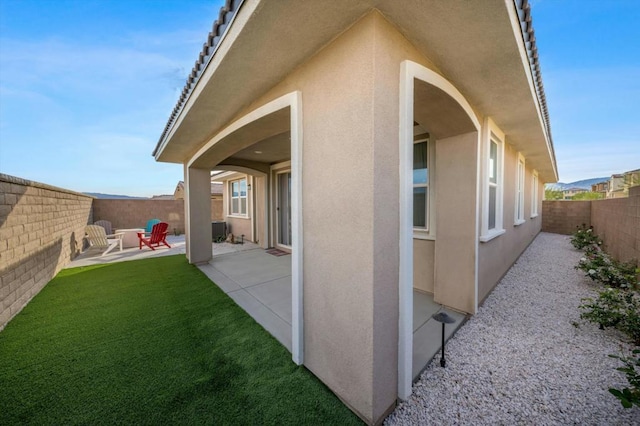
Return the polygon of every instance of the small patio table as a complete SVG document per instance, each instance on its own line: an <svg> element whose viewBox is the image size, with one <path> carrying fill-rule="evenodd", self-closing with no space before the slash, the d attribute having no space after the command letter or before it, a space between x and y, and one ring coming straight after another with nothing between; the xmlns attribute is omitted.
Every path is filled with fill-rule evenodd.
<svg viewBox="0 0 640 426"><path fill-rule="evenodd" d="M138 232L142 232L146 231L142 228L133 228L129 229L116 229L115 233L123 233L122 243L124 248L136 247L139 245Z"/></svg>

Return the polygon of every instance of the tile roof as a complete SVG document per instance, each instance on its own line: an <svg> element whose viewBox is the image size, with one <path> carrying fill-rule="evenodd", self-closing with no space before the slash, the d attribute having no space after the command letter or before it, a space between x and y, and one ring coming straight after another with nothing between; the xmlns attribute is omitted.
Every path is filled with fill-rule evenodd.
<svg viewBox="0 0 640 426"><path fill-rule="evenodd" d="M527 52L534 85L546 132L550 145L550 149L555 164L555 154L553 146L548 109L542 79L534 29L532 25L531 8L528 0L514 0L520 21L521 31Z"/></svg>
<svg viewBox="0 0 640 426"><path fill-rule="evenodd" d="M162 142L166 137L171 129L189 97L206 66L215 53L220 42L226 30L229 26L233 18L241 6L244 0L226 0L225 4L220 9L218 18L214 23L201 52L190 74L187 79L186 83L162 133L152 155L155 155Z"/></svg>
<svg viewBox="0 0 640 426"><path fill-rule="evenodd" d="M225 5L221 7L218 18L214 23L212 30L208 35L207 39L190 75L160 137L152 155L156 154L160 146L169 133L208 63L215 53L222 37L245 0L226 0ZM555 155L551 133L549 115L540 67L534 30L532 25L531 8L528 0L513 0L519 17L522 36L524 41L538 101L554 164L555 164Z"/></svg>

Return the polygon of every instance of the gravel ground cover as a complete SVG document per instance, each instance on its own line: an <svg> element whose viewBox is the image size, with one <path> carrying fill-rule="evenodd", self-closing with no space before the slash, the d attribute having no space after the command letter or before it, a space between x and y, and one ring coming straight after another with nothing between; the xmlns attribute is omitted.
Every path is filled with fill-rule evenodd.
<svg viewBox="0 0 640 426"><path fill-rule="evenodd" d="M574 268L582 254L570 245L569 236L541 233L504 277L475 316L466 323L446 345L447 368L440 368L438 354L414 385L411 398L400 404L385 421L386 425L406 424L435 425L463 424L468 425L490 424L495 425L640 425L640 408L625 409L608 391L609 387L621 388L628 385L623 374L614 369L622 364L606 355L631 349L615 330L599 330L597 325L581 321L579 307L582 298L595 295L597 287Z"/></svg>

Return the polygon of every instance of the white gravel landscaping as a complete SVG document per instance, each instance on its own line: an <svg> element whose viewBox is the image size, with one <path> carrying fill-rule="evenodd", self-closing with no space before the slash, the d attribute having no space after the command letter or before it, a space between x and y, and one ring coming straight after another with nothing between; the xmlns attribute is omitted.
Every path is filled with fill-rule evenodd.
<svg viewBox="0 0 640 426"><path fill-rule="evenodd" d="M582 254L570 245L569 236L541 233L501 281L479 310L455 335L446 345L447 368L440 368L438 354L414 385L412 395L408 401L401 403L385 421L386 425L404 424L439 425L461 424L466 425L552 425L556 424L595 425L640 425L640 408L625 409L608 391L609 387L621 388L628 385L623 374L615 370L622 363L606 355L630 350L631 346L621 342L621 335L613 330L599 330L597 325L581 321L579 307L582 298L594 295L597 287L579 271L574 268Z"/></svg>

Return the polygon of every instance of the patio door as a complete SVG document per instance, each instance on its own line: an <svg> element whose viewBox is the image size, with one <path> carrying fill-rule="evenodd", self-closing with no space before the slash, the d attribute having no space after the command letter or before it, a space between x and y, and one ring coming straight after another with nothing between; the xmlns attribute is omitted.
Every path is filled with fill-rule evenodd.
<svg viewBox="0 0 640 426"><path fill-rule="evenodd" d="M290 249L292 244L291 215L291 171L276 174L276 217L276 239L277 245Z"/></svg>

